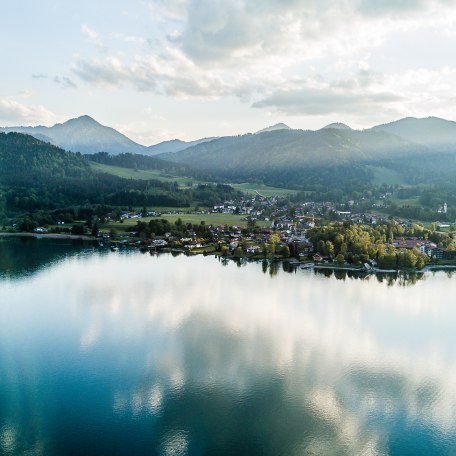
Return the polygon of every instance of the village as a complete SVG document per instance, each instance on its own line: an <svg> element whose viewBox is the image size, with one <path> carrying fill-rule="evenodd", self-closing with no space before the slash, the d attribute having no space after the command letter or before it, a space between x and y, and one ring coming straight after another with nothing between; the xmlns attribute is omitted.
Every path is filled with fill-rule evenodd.
<svg viewBox="0 0 456 456"><path fill-rule="evenodd" d="M114 230L108 231L101 229L95 235L114 249L122 245L135 246L152 253L164 250L182 251L189 255L200 254L212 254L235 258L260 259L285 259L292 262L369 268L383 267L393 268L407 267L414 268L437 263L450 264L456 260L456 244L453 238L453 233L428 229L409 220L395 220L380 213L347 211L347 206L328 202L309 202L292 205L277 197L266 197L258 194L248 198L216 204L213 208L200 211L150 211L145 208L141 211L124 211L119 214L120 223L129 221L130 225L123 236ZM190 215L194 218L209 218L217 214L238 215L245 221L241 224L187 223L181 221ZM365 236L370 238L361 247L357 241ZM111 214L106 215L109 223Z"/></svg>

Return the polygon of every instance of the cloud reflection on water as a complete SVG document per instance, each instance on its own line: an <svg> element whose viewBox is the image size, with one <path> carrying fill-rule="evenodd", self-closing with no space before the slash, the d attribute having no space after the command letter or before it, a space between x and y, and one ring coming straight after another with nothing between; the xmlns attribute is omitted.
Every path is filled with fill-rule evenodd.
<svg viewBox="0 0 456 456"><path fill-rule="evenodd" d="M113 390L112 407L115 414L152 415L161 433L164 454L177 447L189 452L202 428L219 434L205 438L215 447L221 441L230 442L240 430L237 421L244 421L244 431L257 438L266 436L268 427L276 432L269 448L279 449L286 442L291 453L387 454L393 426L432 428L446 445L454 440L456 416L456 360L453 351L455 339L452 329L456 320L456 311L446 297L452 295L456 285L442 273L411 287L389 286L373 279L336 281L303 270L291 275L280 272L273 279L254 263L240 269L231 264L223 268L212 258L154 258L138 255L80 258L57 266L52 272L52 297L45 305L59 317L70 322L78 345L88 359L104 347L112 347L116 355L109 362L116 364L114 371L131 370L132 380L127 386ZM49 294L48 275L38 275L20 287L21 306L26 308L27 296ZM135 370L130 363L132 354L141 366ZM287 420L289 428L282 428L281 420ZM256 410L250 421L245 416Z"/></svg>

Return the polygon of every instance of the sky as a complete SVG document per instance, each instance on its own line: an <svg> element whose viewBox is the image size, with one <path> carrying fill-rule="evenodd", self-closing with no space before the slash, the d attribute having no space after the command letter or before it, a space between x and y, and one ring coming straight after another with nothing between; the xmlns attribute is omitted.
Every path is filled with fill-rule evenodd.
<svg viewBox="0 0 456 456"><path fill-rule="evenodd" d="M282 121L293 128L317 129L333 122L343 122L354 128L364 128L410 116L418 117L437 116L456 121L456 0L108 0L21 0L2 0L0 19L0 59L0 126L33 125L53 125L81 115L89 115L101 123L115 128L141 144L148 145L175 138L186 140L215 136L245 134Z"/></svg>

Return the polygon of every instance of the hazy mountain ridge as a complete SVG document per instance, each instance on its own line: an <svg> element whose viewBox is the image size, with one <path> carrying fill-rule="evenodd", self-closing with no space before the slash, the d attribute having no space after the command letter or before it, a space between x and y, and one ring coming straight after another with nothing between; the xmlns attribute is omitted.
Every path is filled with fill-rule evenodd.
<svg viewBox="0 0 456 456"><path fill-rule="evenodd" d="M322 186L337 185L333 181L350 179L353 185L373 179L369 165L385 167L399 171L410 182L422 181L431 173L448 179L456 153L456 122L432 117L424 119L408 118L362 130L354 130L338 121L319 130L302 130L292 129L283 124L277 124L255 133L233 136L209 138L188 142L177 140L166 141L150 147L139 145L113 129L103 126L88 116L83 116L52 127L11 127L3 130L18 130L31 133L41 139L51 138L52 143L65 143L61 147L93 154L101 150L112 155L125 154L153 155L165 160L190 167L194 172L236 181L248 179L267 182L274 185L301 188L310 188L317 184ZM144 162L145 167L153 166L148 162ZM141 161L137 156L130 160Z"/></svg>
<svg viewBox="0 0 456 456"><path fill-rule="evenodd" d="M143 152L145 147L129 139L129 138L110 127L103 126L89 116L83 116L69 120L61 124L57 124L51 127L38 126L36 127L12 127L0 128L0 131L7 132L17 132L31 135L38 139L50 142L52 144L67 150L89 154L102 151L114 154L125 152Z"/></svg>
<svg viewBox="0 0 456 456"><path fill-rule="evenodd" d="M316 131L304 130L279 130L263 133L221 138L204 144L197 145L173 154L163 154L160 158L181 163L211 174L231 180L260 180L271 185L311 189L337 186L338 184L355 188L357 184L361 187L373 178L368 165L382 166L385 164L394 167L398 160L407 160L411 157L423 157L429 154L429 148L412 143L398 136L382 131L362 131L330 128Z"/></svg>
<svg viewBox="0 0 456 456"><path fill-rule="evenodd" d="M161 142L157 144L149 146L146 151L147 155L156 155L164 153L173 153L181 151L198 144L210 141L218 138L215 137L210 137L192 141L184 141L177 139L170 140Z"/></svg>
<svg viewBox="0 0 456 456"><path fill-rule="evenodd" d="M421 118L408 117L396 121L372 127L370 130L375 131L383 131L394 134L412 142L420 144L429 148L443 152L456 151L456 122L435 117Z"/></svg>
<svg viewBox="0 0 456 456"><path fill-rule="evenodd" d="M209 137L191 141L184 141L177 139L162 142L147 147L133 141L113 128L104 126L89 116L85 115L50 127L41 126L31 127L25 127L21 126L0 128L4 132L14 131L31 135L38 139L58 146L64 149L89 154L100 152L107 152L111 154L130 153L149 155L155 155L171 153L178 153L203 144L221 140L226 143L225 138L239 138L241 144L248 135L242 135L227 137ZM410 143L444 152L456 150L456 122L434 117L430 117L421 119L409 117L392 122L375 126L366 130L354 130L344 123L338 122L330 124L315 132L332 130L346 133L353 132L384 132L397 136ZM282 122L257 131L254 135L260 137L276 132L284 133L304 130L294 130ZM363 141L358 138L352 145L348 136L342 137L339 146L330 141L327 153L334 148L339 149L353 147L355 152ZM283 136L285 149L291 146L287 143L289 136ZM323 143L315 145L321 152L325 139L322 135ZM397 140L392 140L391 148L396 147ZM382 140L382 149L388 146ZM276 147L275 139L271 147ZM271 141L271 136L266 137Z"/></svg>
<svg viewBox="0 0 456 456"><path fill-rule="evenodd" d="M279 130L291 130L291 128L287 125L283 123L277 123L277 124L264 128L256 132L256 134L260 134L265 132L269 132Z"/></svg>
<svg viewBox="0 0 456 456"><path fill-rule="evenodd" d="M213 137L199 139L194 141L184 141L177 139L166 141L150 146L145 146L135 142L113 128L101 124L89 116L85 115L50 127L42 126L29 127L23 126L0 127L0 133L16 132L30 135L40 140L73 152L80 152L84 154L94 154L100 152L106 152L114 155L124 153L129 153L149 155L157 155L162 153L177 152L197 144L213 140Z"/></svg>
<svg viewBox="0 0 456 456"><path fill-rule="evenodd" d="M345 124L340 122L337 122L329 124L322 128L322 130L326 129L330 129L347 130L352 130L352 128Z"/></svg>
<svg viewBox="0 0 456 456"><path fill-rule="evenodd" d="M244 166L262 169L269 166L273 166L277 168L293 166L306 166L310 164L331 164L340 163L352 160L367 161L394 154L399 155L404 155L427 152L426 148L412 143L395 135L380 131L366 131L326 129L316 131L306 130L279 130L260 134L221 138L205 144L200 144L173 154L164 154L162 158L204 168L213 171L219 168L230 169Z"/></svg>

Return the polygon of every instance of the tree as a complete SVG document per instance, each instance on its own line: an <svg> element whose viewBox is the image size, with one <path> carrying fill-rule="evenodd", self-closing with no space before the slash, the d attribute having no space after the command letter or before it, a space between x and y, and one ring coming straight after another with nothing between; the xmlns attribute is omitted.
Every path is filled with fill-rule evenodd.
<svg viewBox="0 0 456 456"><path fill-rule="evenodd" d="M277 245L280 241L280 235L276 233L272 233L270 236L269 241L269 249L271 254L273 255L275 254Z"/></svg>
<svg viewBox="0 0 456 456"><path fill-rule="evenodd" d="M110 231L110 239L114 240L116 239L118 234L116 229L115 228L111 228Z"/></svg>
<svg viewBox="0 0 456 456"><path fill-rule="evenodd" d="M83 235L84 233L84 226L81 224L76 224L72 226L71 233L74 235Z"/></svg>
<svg viewBox="0 0 456 456"><path fill-rule="evenodd" d="M325 245L324 252L322 252L326 255L333 255L334 253L334 246L332 242L328 240L328 241L325 242Z"/></svg>
<svg viewBox="0 0 456 456"><path fill-rule="evenodd" d="M244 253L242 248L243 247L239 246L234 250L234 256L237 257L242 257Z"/></svg>
<svg viewBox="0 0 456 456"><path fill-rule="evenodd" d="M339 264L343 264L344 262L344 255L340 253L335 257L335 261Z"/></svg>
<svg viewBox="0 0 456 456"><path fill-rule="evenodd" d="M92 236L96 237L98 234L99 229L98 224L99 223L94 223L92 227L91 234Z"/></svg>
<svg viewBox="0 0 456 456"><path fill-rule="evenodd" d="M249 218L249 220L247 222L247 227L248 231L253 232L255 230L256 226L256 220Z"/></svg>

